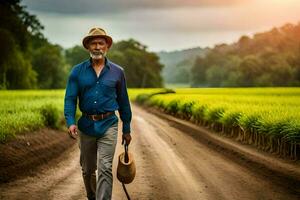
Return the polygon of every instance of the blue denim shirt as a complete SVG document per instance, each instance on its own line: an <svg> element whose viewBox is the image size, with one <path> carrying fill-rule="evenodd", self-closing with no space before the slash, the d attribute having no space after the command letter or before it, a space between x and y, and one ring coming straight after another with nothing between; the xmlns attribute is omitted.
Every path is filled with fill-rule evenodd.
<svg viewBox="0 0 300 200"><path fill-rule="evenodd" d="M90 59L83 62L73 67L68 80L65 94L64 107L64 114L68 127L76 123L75 120L75 116L77 104L77 99L79 99L79 108L82 113L91 114L98 114L118 110L121 119L123 123L122 129L123 133L130 133L130 124L132 116L130 104L127 91L125 76L123 68L105 58L105 65L98 78L92 66ZM78 121L78 129L85 134L93 136L102 136L111 125L118 122L118 117L114 114L102 120L98 121L94 121L83 115L82 115Z"/></svg>

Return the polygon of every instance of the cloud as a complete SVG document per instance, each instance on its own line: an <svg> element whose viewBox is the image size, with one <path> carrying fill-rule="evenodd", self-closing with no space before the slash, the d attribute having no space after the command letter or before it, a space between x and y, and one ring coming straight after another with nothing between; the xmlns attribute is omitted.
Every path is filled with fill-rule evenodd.
<svg viewBox="0 0 300 200"><path fill-rule="evenodd" d="M222 30L214 31L216 28L212 30L208 27L203 27L199 25L200 27L188 27L182 28L183 25L176 25L176 23L165 19L160 23L156 20L151 20L147 23L143 23L143 20L147 20L142 16L138 15L139 20L131 20L133 16L128 16L128 18L120 19L111 17L109 22L108 17L100 18L96 16L85 16L85 17L74 15L65 16L58 14L51 14L39 13L42 23L46 25L45 35L51 42L59 44L66 48L72 47L77 44L81 45L82 39L91 27L96 25L102 27L111 35L115 42L125 39L133 38L148 46L149 50L153 51L182 49L199 46L205 47L208 46L212 46L217 43L227 42L231 42L237 39L240 35L248 33L248 30L238 31ZM199 31L198 29L206 31Z"/></svg>
<svg viewBox="0 0 300 200"><path fill-rule="evenodd" d="M275 26L280 26L287 22L296 23L300 20L299 16L300 4L295 0L289 0L284 1L276 0L252 0L247 3L240 1L215 0L203 1L191 0L177 0L178 4L173 3L177 1L163 1L163 4L156 4L147 0L131 0L127 1L126 9L122 10L120 5L125 7L125 3L120 3L116 0L110 0L111 3L92 0L87 4L82 1L78 0L70 5L64 0L59 1L55 0L41 0L33 2L33 0L25 0L25 3L32 1L40 11L34 11L30 4L28 4L31 13L37 15L41 22L45 27L44 34L52 42L58 43L65 47L70 47L76 44L80 44L82 38L88 31L90 27L97 26L102 27L117 41L123 39L133 38L138 40L153 50L169 50L194 46L211 46L217 43L224 42L231 42L235 41L242 35L268 30ZM95 10L100 5L110 5L106 10L102 7L96 12L81 12L82 10L90 8ZM107 11L120 8L120 12ZM230 6L223 4L223 2L231 2ZM57 8L60 8L62 13L58 12ZM42 10L43 9L48 8L47 12ZM292 2L287 4L286 1ZM192 6L194 2L196 6ZM49 12L52 8L53 12ZM77 9L81 11L75 12Z"/></svg>
<svg viewBox="0 0 300 200"><path fill-rule="evenodd" d="M185 7L214 7L235 5L247 1L245 0L162 0L158 1L150 0L71 0L38 0L24 0L24 5L27 5L30 10L40 11L43 12L71 14L85 14L83 13L91 14L95 13L102 14L112 14L112 12L128 12L133 10L156 9L176 8Z"/></svg>

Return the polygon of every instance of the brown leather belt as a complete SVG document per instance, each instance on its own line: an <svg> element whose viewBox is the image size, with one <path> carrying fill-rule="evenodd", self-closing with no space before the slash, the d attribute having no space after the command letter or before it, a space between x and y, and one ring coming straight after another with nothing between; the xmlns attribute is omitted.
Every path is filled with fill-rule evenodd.
<svg viewBox="0 0 300 200"><path fill-rule="evenodd" d="M102 120L111 115L115 113L116 112L108 112L104 113L95 115L89 115L85 113L83 113L83 115L94 121L97 121Z"/></svg>

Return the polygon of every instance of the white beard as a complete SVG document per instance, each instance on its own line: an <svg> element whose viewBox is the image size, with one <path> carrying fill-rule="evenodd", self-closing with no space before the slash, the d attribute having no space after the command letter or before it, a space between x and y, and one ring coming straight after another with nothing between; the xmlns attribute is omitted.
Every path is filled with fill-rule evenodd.
<svg viewBox="0 0 300 200"><path fill-rule="evenodd" d="M97 53L90 52L90 56L91 58L96 60L101 59L102 59L106 56L106 52L99 52L99 54Z"/></svg>

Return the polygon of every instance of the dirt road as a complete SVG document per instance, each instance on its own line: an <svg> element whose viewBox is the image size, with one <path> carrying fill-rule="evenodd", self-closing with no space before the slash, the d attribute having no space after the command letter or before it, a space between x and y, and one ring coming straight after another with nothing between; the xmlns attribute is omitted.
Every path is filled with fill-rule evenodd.
<svg viewBox="0 0 300 200"><path fill-rule="evenodd" d="M259 173L259 169L249 169L249 167L233 161L223 154L196 140L188 134L172 126L168 121L158 117L138 107L133 105L133 114L132 129L133 141L129 148L133 153L135 157L137 169L137 176L133 183L127 186L132 199L145 200L171 199L212 200L222 200L226 199L235 200L247 199L252 200L277 199L288 200L299 199L299 194L292 188L273 181L274 179L267 174ZM10 183L0 188L0 199L13 199L78 200L85 199L85 194L79 164L79 150L76 143L68 152L53 161L50 169L41 167L39 176L29 177ZM115 176L113 194L113 200L121 200L126 199L121 187ZM116 155L114 161L114 175L116 171L117 155L123 150L119 140ZM300 187L296 185L293 187Z"/></svg>

